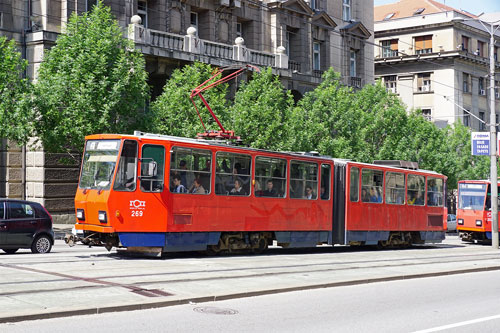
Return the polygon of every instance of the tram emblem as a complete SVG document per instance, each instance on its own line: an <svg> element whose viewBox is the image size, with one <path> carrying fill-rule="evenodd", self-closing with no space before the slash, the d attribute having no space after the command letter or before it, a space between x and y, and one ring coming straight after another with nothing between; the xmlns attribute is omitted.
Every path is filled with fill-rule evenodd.
<svg viewBox="0 0 500 333"><path fill-rule="evenodd" d="M145 205L146 203L145 201L135 200L131 200L130 203L130 209L145 209Z"/></svg>

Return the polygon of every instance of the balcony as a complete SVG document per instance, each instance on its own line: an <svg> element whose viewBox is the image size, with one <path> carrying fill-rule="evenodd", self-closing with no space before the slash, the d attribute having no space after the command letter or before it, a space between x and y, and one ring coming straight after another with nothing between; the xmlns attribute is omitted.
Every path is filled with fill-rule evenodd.
<svg viewBox="0 0 500 333"><path fill-rule="evenodd" d="M347 85L354 88L359 89L362 87L362 79L359 77L348 77L348 80Z"/></svg>
<svg viewBox="0 0 500 333"><path fill-rule="evenodd" d="M292 69L289 65L300 68L300 64L289 62L288 57L285 53L283 48L279 47L276 53L271 53L250 49L245 46L242 38L237 38L234 45L215 42L201 39L197 37L195 28L189 28L186 36L144 28L141 24L130 24L128 28L128 38L133 41L135 48L139 50L146 55L162 57L191 62L196 61L206 62L216 66L225 66L234 65L235 62L248 63L258 66L267 67L272 67L274 72L279 71L279 75L290 77Z"/></svg>

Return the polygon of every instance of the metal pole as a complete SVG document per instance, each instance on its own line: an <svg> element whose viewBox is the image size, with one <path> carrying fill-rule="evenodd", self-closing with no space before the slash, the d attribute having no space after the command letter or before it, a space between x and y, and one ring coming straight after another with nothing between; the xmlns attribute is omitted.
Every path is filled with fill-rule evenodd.
<svg viewBox="0 0 500 333"><path fill-rule="evenodd" d="M494 37L494 25L490 23L490 50L489 54L490 58L490 91L489 95L490 101L490 145L491 149L490 154L491 159L490 164L491 194L492 231L492 245L493 249L499 249L498 219L498 194L497 165L496 148L497 144L496 137L496 123L495 100L495 70L494 47L495 42Z"/></svg>

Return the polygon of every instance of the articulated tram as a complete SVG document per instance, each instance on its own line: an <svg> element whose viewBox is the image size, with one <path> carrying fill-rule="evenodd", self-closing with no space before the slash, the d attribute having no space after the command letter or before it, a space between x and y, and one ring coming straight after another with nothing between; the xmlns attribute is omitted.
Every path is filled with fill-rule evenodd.
<svg viewBox="0 0 500 333"><path fill-rule="evenodd" d="M359 163L310 153L287 153L247 148L208 140L192 139L136 132L132 135L104 134L87 136L75 201L76 217L75 229L83 232L82 243L158 253L183 251L232 252L261 252L274 242L283 247L313 247L319 244L376 245L383 247L402 247L430 242L439 242L444 239L446 227L446 209L444 205L446 179L444 175L402 164L395 166L387 165L387 160L374 164Z"/></svg>

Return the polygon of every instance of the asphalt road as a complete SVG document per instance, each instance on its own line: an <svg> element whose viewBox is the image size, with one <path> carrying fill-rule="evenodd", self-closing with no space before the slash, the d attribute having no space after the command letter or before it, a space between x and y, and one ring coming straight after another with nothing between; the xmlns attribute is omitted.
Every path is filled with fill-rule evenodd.
<svg viewBox="0 0 500 333"><path fill-rule="evenodd" d="M500 325L500 309L497 302L500 297L500 272L496 271L387 282L293 292L199 304L191 304L155 309L32 321L0 325L0 332L140 332L337 332L497 332Z"/></svg>
<svg viewBox="0 0 500 333"><path fill-rule="evenodd" d="M0 323L69 316L174 306L191 302L202 303L255 296L285 293L292 291L360 285L373 286L376 282L402 280L479 271L500 271L500 251L481 245L464 245L454 236L447 239L443 244L414 247L410 249L379 251L372 248L328 247L319 247L312 249L272 249L265 255L241 255L212 257L197 253L170 254L164 258L150 258L125 256L115 251L108 252L102 248L90 248L83 246L69 247L58 239L52 253L41 255L31 254L27 249L13 255L0 254ZM391 305L403 303L412 297L402 294L400 301L392 300ZM359 316L366 316L369 312L358 312ZM465 298L466 293L458 291Z"/></svg>

